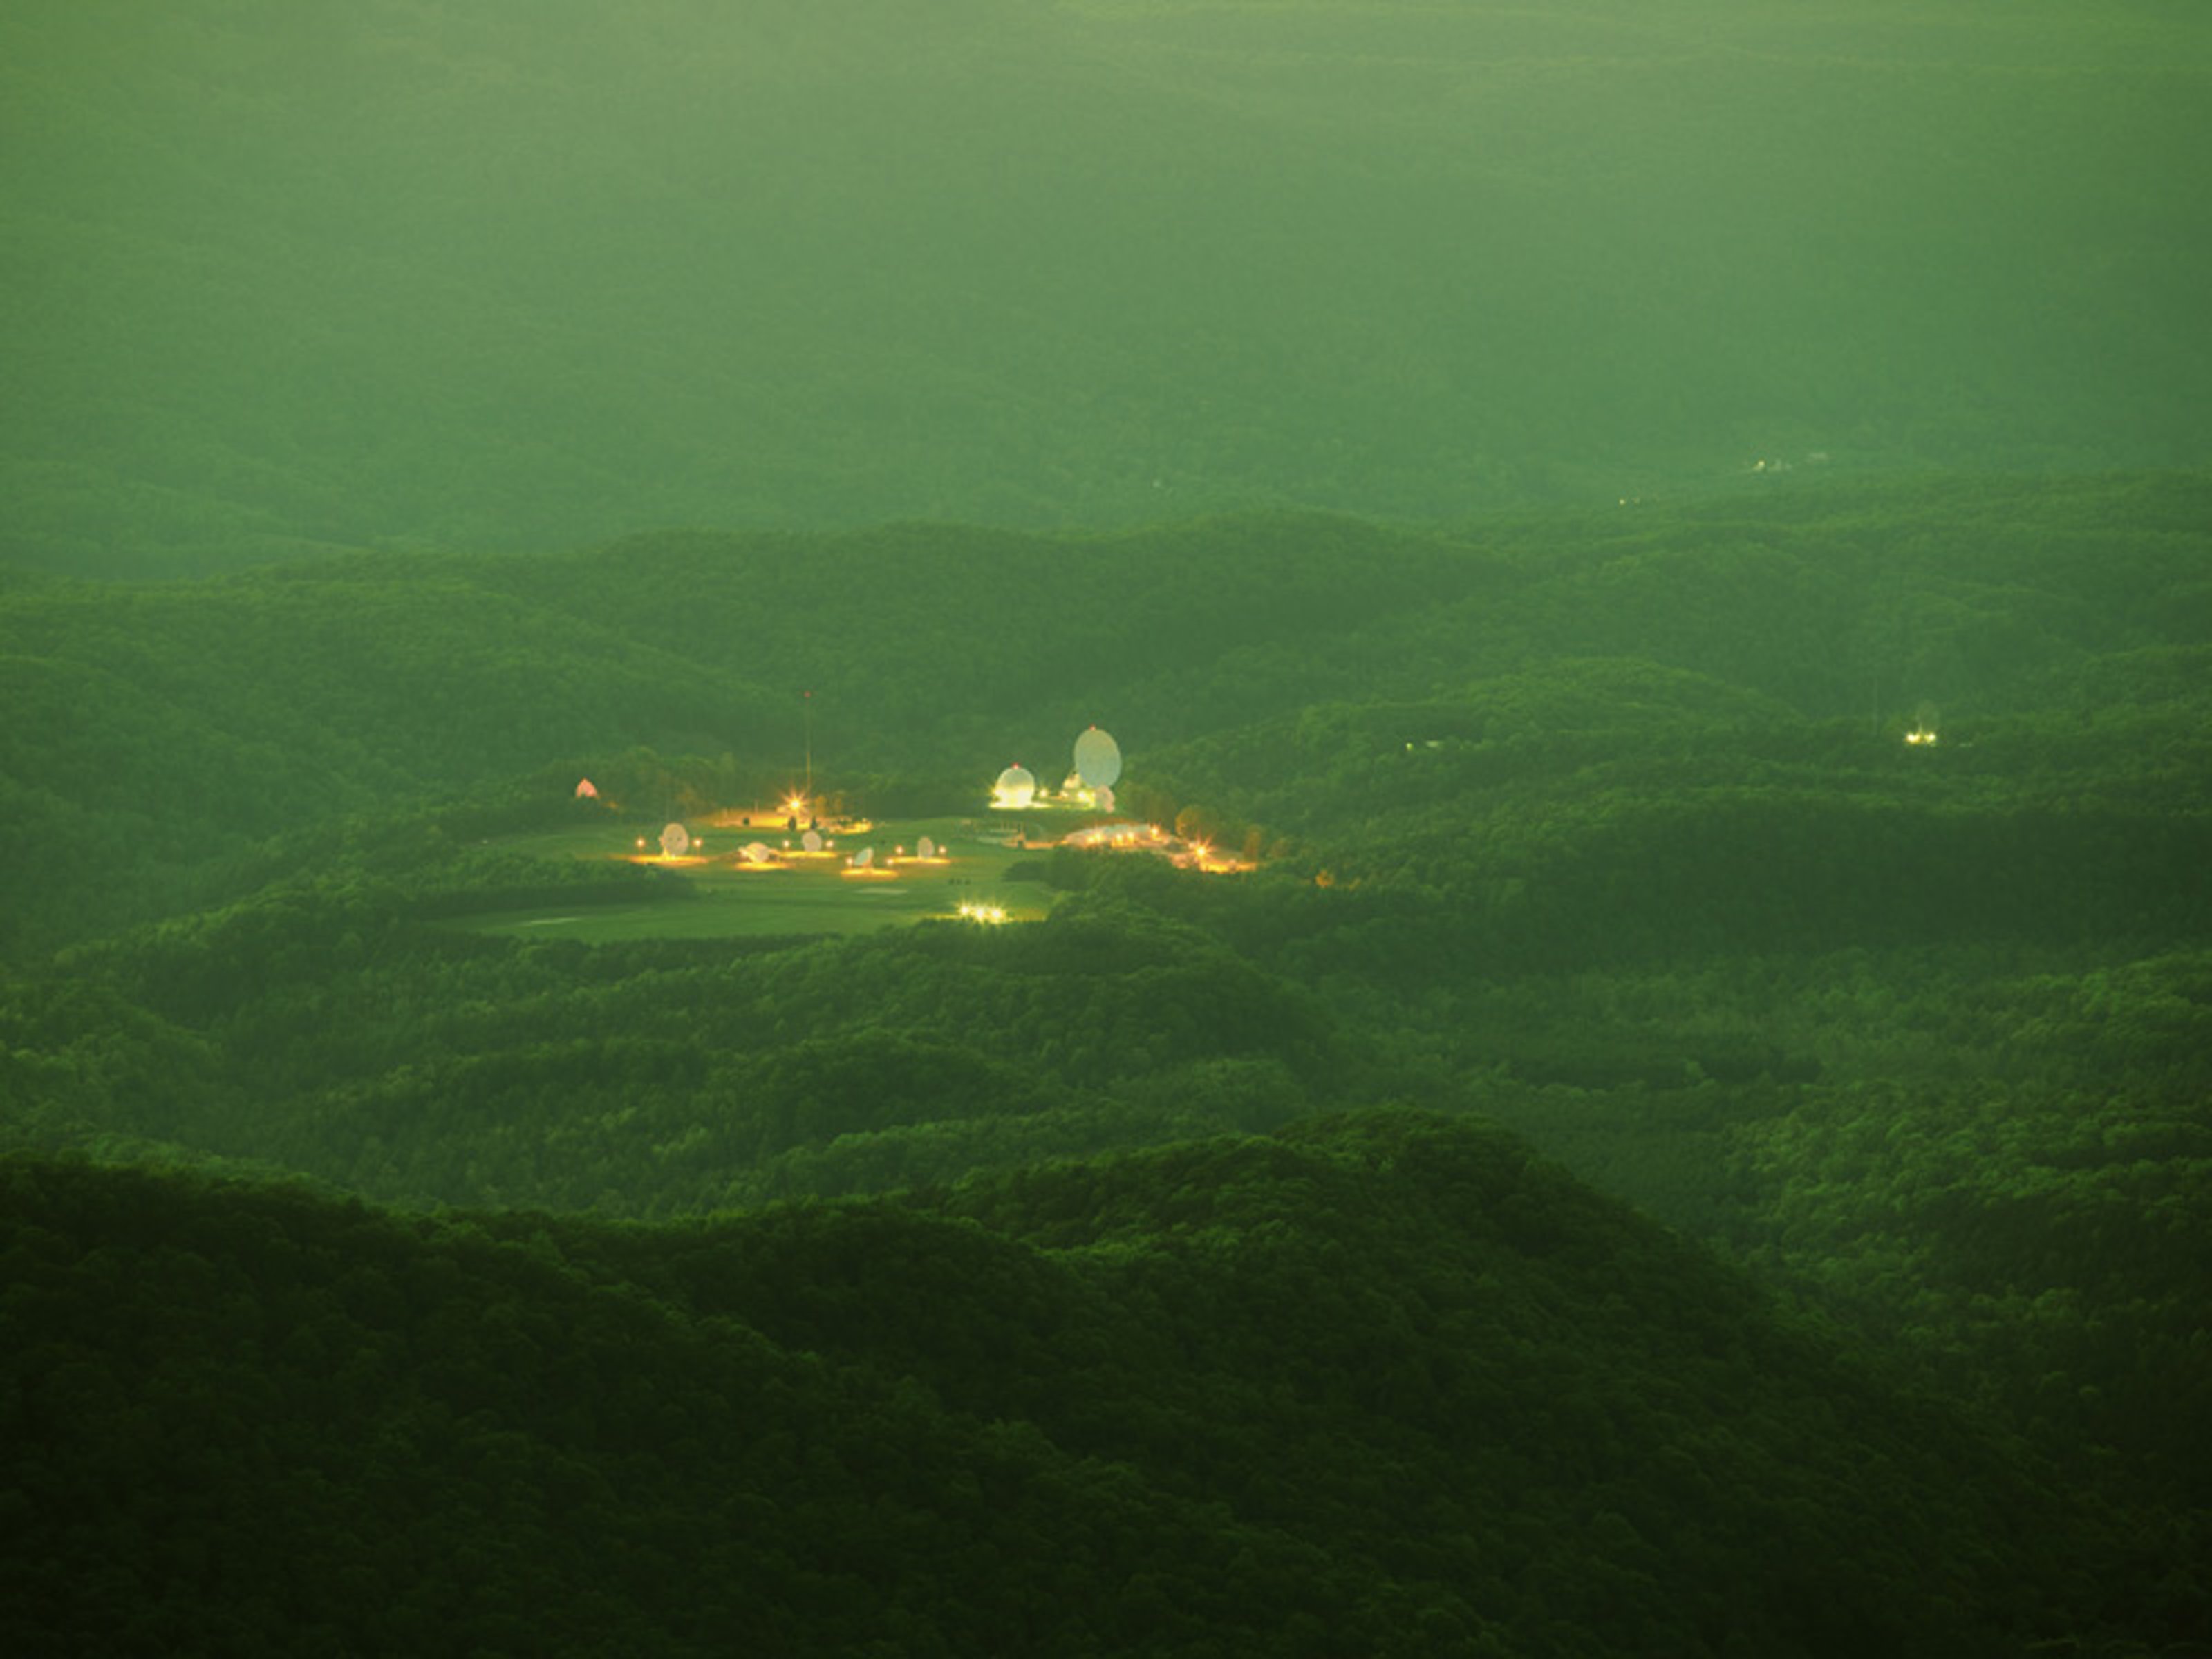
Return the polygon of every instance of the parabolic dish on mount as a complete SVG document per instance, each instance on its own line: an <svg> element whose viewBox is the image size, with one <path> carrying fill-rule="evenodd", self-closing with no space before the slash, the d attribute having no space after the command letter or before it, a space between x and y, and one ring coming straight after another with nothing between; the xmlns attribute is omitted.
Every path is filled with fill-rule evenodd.
<svg viewBox="0 0 2212 1659"><path fill-rule="evenodd" d="M684 856L690 848L690 836L685 828L679 823L669 823L660 834L659 842L664 855L672 858Z"/></svg>
<svg viewBox="0 0 2212 1659"><path fill-rule="evenodd" d="M765 864L770 857L770 850L765 843L756 841L750 843L743 849L744 856L748 862L757 864Z"/></svg>
<svg viewBox="0 0 2212 1659"><path fill-rule="evenodd" d="M933 859L937 855L938 848L931 837L925 836L921 838L916 849L917 856L924 860Z"/></svg>
<svg viewBox="0 0 2212 1659"><path fill-rule="evenodd" d="M808 829L802 836L802 847L806 853L814 854L821 852L823 848L823 839L818 830Z"/></svg>
<svg viewBox="0 0 2212 1659"><path fill-rule="evenodd" d="M1094 790L1109 787L1120 778L1123 762L1116 741L1107 732L1093 725L1078 738L1074 745L1074 767L1084 786Z"/></svg>
<svg viewBox="0 0 2212 1659"><path fill-rule="evenodd" d="M855 857L854 861L856 867L865 869L872 866L875 856L875 850L872 846L863 848Z"/></svg>

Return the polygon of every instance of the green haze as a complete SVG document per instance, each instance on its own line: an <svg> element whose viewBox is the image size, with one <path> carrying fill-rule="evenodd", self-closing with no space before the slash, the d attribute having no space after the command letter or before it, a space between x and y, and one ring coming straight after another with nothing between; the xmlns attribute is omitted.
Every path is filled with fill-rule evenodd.
<svg viewBox="0 0 2212 1659"><path fill-rule="evenodd" d="M1760 464L1850 469L1936 465L2022 469L2199 465L2207 455L2212 33L2190 5L1667 3L1549 9L1482 5L858 3L180 3L156 9L27 0L0 22L1 358L0 478L17 555L82 570L204 568L330 542L543 548L674 524L824 526L914 517L1086 528L1268 503L1437 520L1508 502L1710 490Z"/></svg>

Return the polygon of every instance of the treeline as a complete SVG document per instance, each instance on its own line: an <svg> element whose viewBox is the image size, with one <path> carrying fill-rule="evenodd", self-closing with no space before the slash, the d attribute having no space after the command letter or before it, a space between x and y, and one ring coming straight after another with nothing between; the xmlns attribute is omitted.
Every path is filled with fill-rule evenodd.
<svg viewBox="0 0 2212 1659"><path fill-rule="evenodd" d="M1351 1118L1271 1141L1221 1143L968 1183L926 1200L789 1208L665 1231L616 1230L528 1214L410 1224L302 1193L19 1158L2 1164L9 1463L6 1632L13 1652L479 1650L721 1652L735 1639L788 1653L1108 1652L1563 1654L1661 1646L1685 1654L1992 1653L2039 1639L2091 1643L2142 1589L2109 1521L2069 1510L2035 1474L1949 1413L1908 1400L1771 1315L1746 1282L1486 1131L1389 1114Z"/></svg>
<svg viewBox="0 0 2212 1659"><path fill-rule="evenodd" d="M1614 519L1496 520L1445 540L1309 515L1205 521L1119 538L1054 538L912 526L837 537L661 536L552 560L366 556L203 584L150 587L31 583L0 598L0 671L20 715L0 734L1 949L24 961L71 939L244 896L283 870L345 868L349 854L314 836L332 817L404 818L467 798L560 801L578 775L605 775L609 796L647 816L770 796L799 775L811 749L822 785L866 811L971 800L1010 759L1054 772L1075 732L1105 724L1132 757L1122 793L1147 817L1346 878L1398 870L1428 889L1516 878L1550 858L1555 823L1653 811L1662 822L1791 791L1814 820L1833 793L1905 808L1893 837L1937 833L1961 805L1989 813L1970 833L2025 842L2005 822L2022 810L2066 820L2045 862L2102 882L2124 874L2104 844L2142 833L2169 841L2142 879L2191 854L2206 764L2202 523L2212 520L2203 479L2170 477L1820 489L1730 512L1653 507ZM1853 866L1808 822L1758 869ZM1900 738L1931 704L1942 743L1908 754Z"/></svg>
<svg viewBox="0 0 2212 1659"><path fill-rule="evenodd" d="M531 1210L578 1272L690 1296L616 1219L736 1230L702 1258L750 1299L709 1310L818 1355L865 1328L898 1333L906 1371L1205 1506L1153 1441L1231 1476L1184 1418L1071 1417L987 1373L993 1344L1073 1376L1015 1334L1062 1292L1088 1308L1071 1260L1233 1266L1258 1236L1302 1261L1297 1294L1361 1334L1296 1361L1354 1404L1418 1411L1426 1439L1369 1446L1372 1470L1473 1453L1433 1416L1490 1327L1462 1320L1442 1347L1370 1382L1356 1356L1395 1356L1455 1291L1385 1314L1349 1291L1371 1267L1310 1170L1266 1200L1267 1223L1218 1241L1211 1173L1279 1152L1147 1152L1396 1101L1503 1121L1583 1177L1732 1255L1875 1370L2024 1449L2084 1516L2124 1516L2130 1550L2081 1556L2111 1589L2046 1630L2158 1644L2206 1639L2203 1565L2212 1398L2198 1328L2207 1156L2208 698L2203 479L2168 477L1835 489L1616 519L1492 520L1446 538L1285 516L1060 541L918 529L815 539L680 535L515 563L391 556L165 589L21 583L0 598L9 683L40 691L4 747L11 962L0 989L0 1143L27 1155L315 1180L399 1210ZM679 895L678 878L525 856L506 842L623 807L647 825L761 787L803 731L793 688L815 690L819 776L870 811L982 786L1008 758L1039 764L1094 719L1123 739L1125 806L1264 855L1254 873L1214 880L1146 860L1058 853L1030 867L1059 890L1049 922L999 931L931 924L863 938L618 944L490 939L448 924L473 908ZM940 1353L898 1319L931 1308L932 1275L986 1270L953 1213L1036 1252L1023 1309ZM1438 1642L1575 1650L1549 1612L1439 1601ZM1466 1203L1533 1256L1583 1198L1540 1181L1502 1195L1474 1181ZM1193 1292L1242 1364L1296 1308L1273 1286ZM1279 1559L1370 1560L1394 1583L1443 1570L1354 1517ZM1319 1429L1206 1384L1194 1395L1332 1468ZM1401 1632L1412 1605L1346 1588L1307 1609L1330 1628ZM897 1258L915 1305L808 1300L831 1285ZM1607 1525L1601 1554L1674 1588L1707 1581ZM1828 1583L1891 1571L1887 1543L1836 1535ZM1701 1623L1675 1646L1725 1651L1729 1614L1683 1588ZM1838 1614L1841 1651L1895 1650L1894 1631ZM1394 1171L1360 1177L1376 1211L1421 1205ZM1643 1540L1681 1523L1622 1498L1613 1508ZM1667 1625L1666 1596L1626 1582L1607 1594ZM1294 1508L1295 1478L1219 1501ZM1140 1336L1117 1326L1086 1335L1091 1362ZM1968 1507L2021 1472L1960 1475ZM1522 1559L1477 1528L1476 1559ZM1822 1650L1793 1626L1758 1645ZM447 1236L355 1211L360 1227ZM1170 1579L1169 1606L1218 1605ZM2045 1606L2016 1585L1987 1605Z"/></svg>
<svg viewBox="0 0 2212 1659"><path fill-rule="evenodd" d="M14 985L0 1000L16 1090L4 1132L18 1144L89 1146L295 1169L389 1203L530 1206L657 1216L738 1206L786 1194L827 1194L949 1181L969 1170L1271 1125L1348 1098L1372 1067L1318 1002L1191 928L1125 902L1072 899L1038 927L981 931L953 922L835 942L587 947L559 942L519 948L440 928L400 893L306 890L71 954L64 978Z"/></svg>
<svg viewBox="0 0 2212 1659"><path fill-rule="evenodd" d="M2006 1419L2096 1488L2197 1504L2212 1467L2192 1441L2212 1395L2192 1345L2207 1169L2205 975L2201 951L2081 970L2079 942L1594 959L1565 972L1448 942L1372 895L1270 879L1214 883L1148 866L1076 861L1101 890L1069 896L1044 925L998 933L944 924L838 941L516 946L440 929L398 892L297 893L70 955L66 976L14 983L0 999L10 1144L252 1170L295 1170L389 1204L514 1206L652 1218L951 1182L969 1173L1276 1126L1316 1110L1393 1097L1504 1118L1601 1183L1753 1261L1936 1386Z"/></svg>

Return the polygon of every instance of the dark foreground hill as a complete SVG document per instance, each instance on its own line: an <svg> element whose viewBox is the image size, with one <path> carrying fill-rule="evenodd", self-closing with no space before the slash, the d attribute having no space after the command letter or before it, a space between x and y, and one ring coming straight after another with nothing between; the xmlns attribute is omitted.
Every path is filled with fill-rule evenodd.
<svg viewBox="0 0 2212 1659"><path fill-rule="evenodd" d="M305 1194L15 1158L5 1168L5 1644L14 1654L422 1652L901 1654L1995 1654L2082 1638L2138 1592L2097 1515L2068 1511L2008 1454L1947 1411L1911 1401L1775 1317L1745 1282L1486 1129L1389 1113L885 1200L784 1209L654 1231L521 1216L406 1222Z"/></svg>

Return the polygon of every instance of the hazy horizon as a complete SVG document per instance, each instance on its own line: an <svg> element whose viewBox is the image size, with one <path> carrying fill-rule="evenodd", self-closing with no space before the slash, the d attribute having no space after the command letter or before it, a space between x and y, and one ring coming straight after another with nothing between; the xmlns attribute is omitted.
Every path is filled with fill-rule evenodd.
<svg viewBox="0 0 2212 1659"><path fill-rule="evenodd" d="M670 526L834 527L901 517L1094 528L1269 504L1433 521L1510 505L1714 489L1790 468L2072 470L2205 463L2212 27L2182 7L1787 7L1735 0L1631 9L1210 4L754 6L243 5L188 0L155 13L33 3L0 21L4 405L5 552L52 568L195 568L338 544L547 548Z"/></svg>

